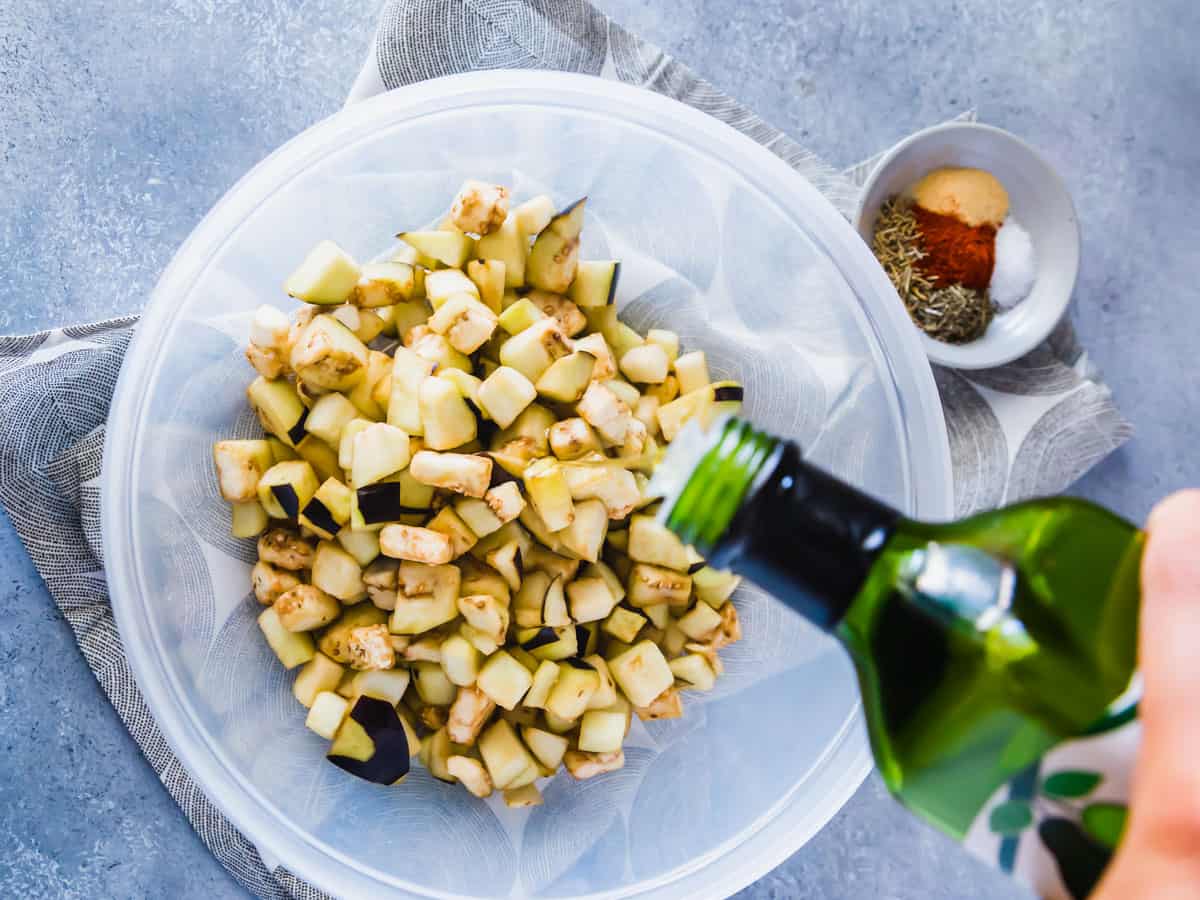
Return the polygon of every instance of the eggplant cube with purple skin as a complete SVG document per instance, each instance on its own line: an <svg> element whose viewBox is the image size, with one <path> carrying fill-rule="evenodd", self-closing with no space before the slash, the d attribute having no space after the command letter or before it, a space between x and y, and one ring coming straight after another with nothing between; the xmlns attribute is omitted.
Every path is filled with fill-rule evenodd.
<svg viewBox="0 0 1200 900"><path fill-rule="evenodd" d="M566 293L574 279L577 271L580 236L584 222L586 198L582 198L552 218L536 239L529 253L526 275L528 283L535 288L556 293Z"/></svg>

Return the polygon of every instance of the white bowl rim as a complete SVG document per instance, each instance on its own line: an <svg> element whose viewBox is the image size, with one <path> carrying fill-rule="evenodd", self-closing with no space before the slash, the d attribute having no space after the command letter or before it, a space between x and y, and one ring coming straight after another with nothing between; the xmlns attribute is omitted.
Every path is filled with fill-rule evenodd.
<svg viewBox="0 0 1200 900"><path fill-rule="evenodd" d="M279 173L300 173L297 163L329 152L328 138L358 123L366 126L383 112L416 111L434 104L438 111L463 105L466 98L486 102L501 94L507 101L550 102L543 94L609 104L615 111L634 104L656 119L752 157L756 177L772 176L775 191L807 196L821 236L836 244L836 256L854 260L855 270L841 273L862 301L864 284L874 296L885 296L891 284L848 222L794 169L750 138L705 113L660 94L593 76L534 70L499 70L447 76L392 91L342 109L283 144L236 182L195 227L159 278L125 359L109 418L138 424L150 394L147 376L160 354L161 337L175 320L176 308L168 299L181 296L232 232L279 184ZM377 896L385 889L397 896L459 897L391 879L323 844L291 822L243 778L196 724L181 686L156 654L130 652L127 659L147 704L173 752L208 797L256 848L269 869L282 864L297 876L335 896ZM587 900L631 896L727 896L762 876L799 849L843 807L874 766L858 704L850 712L839 735L809 772L836 763L835 777L820 797L804 806L790 802L804 778L749 827L714 849L652 880L589 896ZM891 320L889 358L876 360L891 376L907 435L923 430L922 453L908 460L921 515L937 519L953 513L949 439L936 386L915 339L903 308L887 302L868 312ZM139 445L130 429L108 429L102 478L102 531L106 537L122 534L134 505L132 465ZM109 552L106 573L120 635L144 646L158 643L149 620L138 608L145 600L133 562L137 554ZM893 362L913 363L899 371ZM248 795L254 802L233 802Z"/></svg>
<svg viewBox="0 0 1200 900"><path fill-rule="evenodd" d="M1054 297L1051 309L1055 314L1044 327L1030 331L1024 340L1007 351L989 353L978 343L955 345L937 341L912 324L927 355L933 363L962 370L977 370L1002 366L1024 356L1048 338L1067 311L1077 282L1081 250L1081 237L1077 211L1065 180L1040 151L1024 139L1000 127L973 121L951 121L932 126L912 134L898 142L881 157L863 184L852 222L858 232L867 213L866 202L876 183L899 156L912 146L958 132L988 133L996 142L1013 145L1041 166L1069 211L1072 227L1068 235L1070 257L1063 261L1070 273L1068 290L1060 297Z"/></svg>

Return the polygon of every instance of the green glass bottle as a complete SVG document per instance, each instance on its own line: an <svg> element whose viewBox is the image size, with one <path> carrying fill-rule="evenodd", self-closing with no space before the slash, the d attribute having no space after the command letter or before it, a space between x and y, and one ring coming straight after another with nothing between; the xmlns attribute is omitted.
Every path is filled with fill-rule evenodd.
<svg viewBox="0 0 1200 900"><path fill-rule="evenodd" d="M1007 783L1029 772L1052 747L1130 715L1122 706L1135 672L1142 531L1089 502L1062 497L1030 501L942 525L914 521L805 462L797 445L757 431L739 419L726 419L702 433L696 428L672 445L655 480L664 495L663 520L686 543L693 544L712 564L744 575L840 639L856 664L874 756L887 786L909 808L957 838L965 838L982 811ZM1082 896L1100 873L1093 864L1091 873L1069 878L1064 896Z"/></svg>

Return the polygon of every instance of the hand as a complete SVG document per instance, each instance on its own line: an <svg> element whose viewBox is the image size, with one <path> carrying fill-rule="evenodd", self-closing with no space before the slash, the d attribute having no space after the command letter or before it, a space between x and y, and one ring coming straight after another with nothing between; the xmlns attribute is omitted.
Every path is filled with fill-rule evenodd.
<svg viewBox="0 0 1200 900"><path fill-rule="evenodd" d="M1091 900L1197 900L1200 896L1200 490L1168 497L1151 515L1146 528L1149 536L1142 567L1143 600L1138 661L1144 678L1144 695L1139 708L1143 737L1132 787L1130 821L1116 857Z"/></svg>

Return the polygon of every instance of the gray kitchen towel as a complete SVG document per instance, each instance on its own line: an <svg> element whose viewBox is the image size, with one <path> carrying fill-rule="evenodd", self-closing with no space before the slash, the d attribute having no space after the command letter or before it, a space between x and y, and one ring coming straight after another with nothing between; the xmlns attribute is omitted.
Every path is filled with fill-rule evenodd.
<svg viewBox="0 0 1200 900"><path fill-rule="evenodd" d="M99 521L99 480L107 410L136 319L126 319L0 339L0 499L48 588L73 630L84 656L134 739L209 849L235 878L260 898L324 897L281 867L271 867L198 788L170 750L144 702L125 659L106 592ZM829 166L665 54L616 25L582 0L390 0L381 19L377 39L350 100L435 76L480 68L549 68L588 72L640 85L695 106L755 138L806 176L847 214L872 160L844 173ZM1130 436L1130 430L1065 323L1043 347L1013 365L982 372L935 371L946 414L953 458L956 503L960 512L1063 489Z"/></svg>

